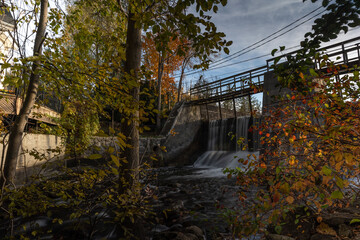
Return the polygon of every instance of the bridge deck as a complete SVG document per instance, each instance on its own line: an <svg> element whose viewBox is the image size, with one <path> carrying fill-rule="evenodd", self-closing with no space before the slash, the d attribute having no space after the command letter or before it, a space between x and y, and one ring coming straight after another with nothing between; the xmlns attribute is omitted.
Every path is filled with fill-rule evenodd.
<svg viewBox="0 0 360 240"><path fill-rule="evenodd" d="M294 55L298 53L298 51L294 51L284 55L267 60L267 64L263 66L228 77L209 83L201 85L196 85L190 89L191 104L205 104L223 101L246 96L254 94L263 90L264 78L265 74L271 71L271 67L277 58L281 59L278 64L286 62L286 56L290 55ZM320 53L326 54L330 60L334 62L337 65L346 65L349 67L360 66L360 37L351 39L316 50ZM326 67L322 67L319 63L314 63L313 68L325 72L326 72ZM349 72L349 68L342 68L341 75Z"/></svg>

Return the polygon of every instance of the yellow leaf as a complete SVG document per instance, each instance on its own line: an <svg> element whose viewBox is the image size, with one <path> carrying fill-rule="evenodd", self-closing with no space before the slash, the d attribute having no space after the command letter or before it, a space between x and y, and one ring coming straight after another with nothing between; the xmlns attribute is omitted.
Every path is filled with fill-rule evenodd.
<svg viewBox="0 0 360 240"><path fill-rule="evenodd" d="M316 231L321 234L335 236L337 236L336 231L323 222L322 222L316 227Z"/></svg>
<svg viewBox="0 0 360 240"><path fill-rule="evenodd" d="M294 202L294 198L292 196L288 196L286 199L286 201L290 204L292 204Z"/></svg>

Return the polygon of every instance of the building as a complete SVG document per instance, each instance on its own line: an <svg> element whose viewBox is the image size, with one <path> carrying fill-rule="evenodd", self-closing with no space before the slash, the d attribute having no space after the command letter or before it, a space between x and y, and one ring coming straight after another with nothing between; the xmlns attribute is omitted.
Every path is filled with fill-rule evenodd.
<svg viewBox="0 0 360 240"><path fill-rule="evenodd" d="M16 22L7 8L5 4L0 3L0 72L0 112L3 116L3 120L5 125L10 125L13 120L15 116L19 114L23 99L16 93L14 88L4 87L2 83L6 74L10 74L9 69L1 69L1 67L8 59L14 47L11 31L12 32L15 30ZM37 106L33 108L32 112L28 121L27 129L32 128L36 128L39 122L43 122L48 124L55 125L54 117L55 118L61 117L59 113L48 107L44 106Z"/></svg>

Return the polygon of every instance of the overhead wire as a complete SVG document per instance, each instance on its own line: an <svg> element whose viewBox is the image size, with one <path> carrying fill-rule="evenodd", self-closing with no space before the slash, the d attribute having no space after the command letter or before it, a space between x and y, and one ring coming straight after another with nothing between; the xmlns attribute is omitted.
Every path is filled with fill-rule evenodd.
<svg viewBox="0 0 360 240"><path fill-rule="evenodd" d="M214 61L213 64L216 64L208 68L207 70L211 70L220 65L233 59L243 55L260 47L282 36L298 27L307 22L313 19L326 11L327 10L324 10L308 19L305 20L300 23L277 36L274 37L270 39L269 38L279 33L289 27L293 25L303 19L322 8L323 7L319 7L314 10L303 16L277 31L258 41L234 53L219 60ZM190 70L192 71L184 72L188 75L190 75L201 72L202 71L194 70ZM260 43L263 43L257 46L256 45ZM179 78L179 75L174 76Z"/></svg>

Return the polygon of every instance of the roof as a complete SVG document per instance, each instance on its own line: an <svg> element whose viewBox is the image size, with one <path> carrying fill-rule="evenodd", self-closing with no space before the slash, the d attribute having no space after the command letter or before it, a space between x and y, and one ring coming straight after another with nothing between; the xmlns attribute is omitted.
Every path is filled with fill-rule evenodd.
<svg viewBox="0 0 360 240"><path fill-rule="evenodd" d="M0 3L0 21L2 21L6 23L10 24L14 26L15 25L15 21L8 9L7 9L5 4L4 3Z"/></svg>

